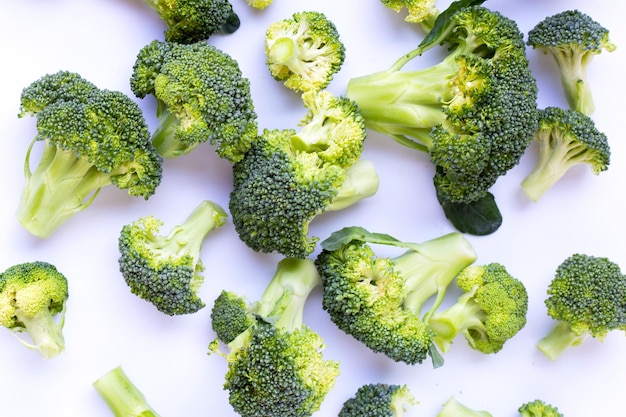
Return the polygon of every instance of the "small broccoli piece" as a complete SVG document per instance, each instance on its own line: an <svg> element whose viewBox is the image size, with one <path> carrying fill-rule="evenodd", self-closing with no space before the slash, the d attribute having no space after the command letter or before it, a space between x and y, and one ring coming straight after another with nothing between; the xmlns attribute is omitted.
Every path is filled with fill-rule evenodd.
<svg viewBox="0 0 626 417"><path fill-rule="evenodd" d="M314 11L295 12L292 17L275 22L267 27L265 39L265 46L266 64L271 74L275 80L284 82L285 86L295 91L300 92L312 90L321 90L328 86L334 76L340 69L345 59L345 47L341 40L336 27L323 13Z"/></svg>
<svg viewBox="0 0 626 417"><path fill-rule="evenodd" d="M63 224L92 203L102 188L112 184L121 189L128 190L129 195L149 198L160 183L162 174L162 159L156 152L150 141L148 128L142 112L138 105L127 96L120 92L99 89L76 73L61 71L41 77L22 90L19 117L36 116L37 133L26 153L24 172L26 179L16 214L18 220L27 231L40 238L47 238ZM30 170L33 149L36 143L43 143L43 152L34 170Z"/></svg>
<svg viewBox="0 0 626 417"><path fill-rule="evenodd" d="M405 21L413 23L418 23L424 25L425 28L432 27L436 18L440 14L436 4L437 0L380 0L385 7L399 13L405 9L406 11Z"/></svg>
<svg viewBox="0 0 626 417"><path fill-rule="evenodd" d="M105 402L115 417L159 417L159 415L148 403L145 396L131 380L119 365L93 382L93 386Z"/></svg>
<svg viewBox="0 0 626 417"><path fill-rule="evenodd" d="M521 181L521 187L531 200L536 201L565 175L568 170L575 166L582 165L587 165L595 175L608 169L610 161L610 147L606 135L597 129L593 120L588 116L576 110L564 109L557 107L548 107L539 111L539 127L534 137L538 145L538 160L532 171Z"/></svg>
<svg viewBox="0 0 626 417"><path fill-rule="evenodd" d="M246 0L246 3L250 6L256 9L261 10L262 10L269 6L273 3L273 0Z"/></svg>
<svg viewBox="0 0 626 417"><path fill-rule="evenodd" d="M548 315L557 321L552 328L536 345L550 359L555 360L564 352L571 347L580 345L588 336L602 341L610 331L626 331L626 277L622 274L619 265L605 257L597 257L584 254L573 254L559 265L547 291L548 297L545 301Z"/></svg>
<svg viewBox="0 0 626 417"><path fill-rule="evenodd" d="M219 336L209 347L209 353L219 353L226 358L228 365L224 387L229 393L229 401L234 410L243 417L275 416L286 417L307 417L317 411L326 395L332 388L339 373L337 362L323 359L322 352L325 345L320 335L303 323L304 307L311 292L322 284L312 259L284 258L278 264L275 272L259 301L253 304L247 304L242 297L235 294L222 292L216 301L212 313L212 327ZM220 350L220 342L227 343L228 352L223 354ZM233 340L234 329L244 330ZM223 332L230 325L233 330Z"/></svg>
<svg viewBox="0 0 626 417"><path fill-rule="evenodd" d="M571 108L589 116L595 109L593 95L589 83L587 71L592 59L604 51L610 52L616 50L616 45L609 40L609 31L589 16L577 10L567 10L545 18L528 32L527 44L553 57L558 67L561 83L567 101Z"/></svg>
<svg viewBox="0 0 626 417"><path fill-rule="evenodd" d="M309 225L319 215L327 211L343 209L375 194L378 188L378 177L373 163L361 159L366 132L363 121L354 102L325 91L311 91L301 94L308 111L300 124L300 129L265 130L253 144L242 160L233 165L233 189L230 195L229 206L235 228L241 240L254 251L277 252L290 257L307 257L315 248L319 238L309 235Z"/></svg>
<svg viewBox="0 0 626 417"><path fill-rule="evenodd" d="M355 396L347 400L343 405L337 417L402 417L409 405L414 405L416 401L406 385L401 385L377 383L364 385L357 389Z"/></svg>
<svg viewBox="0 0 626 417"><path fill-rule="evenodd" d="M461 403L453 397L450 397L443 405L441 409L437 415L437 417L492 417L492 414L486 411L482 410L475 410Z"/></svg>
<svg viewBox="0 0 626 417"><path fill-rule="evenodd" d="M167 28L164 33L165 41L189 44L206 40L215 33L232 34L240 27L240 19L234 11L230 0L144 0L144 3L151 7L162 19L166 24Z"/></svg>
<svg viewBox="0 0 626 417"><path fill-rule="evenodd" d="M558 411L557 407L549 404L541 400L534 400L524 404L520 406L518 410L521 417L563 417L563 414Z"/></svg>
<svg viewBox="0 0 626 417"><path fill-rule="evenodd" d="M332 321L343 331L376 352L382 353L395 361L411 364L421 363L429 354L435 367L441 366L443 361L436 349L434 341L435 334L428 325L430 317L442 302L447 288L459 272L474 262L476 255L468 240L460 233L454 232L420 243L402 242L388 235L370 232L360 227L347 227L333 233L321 243L322 250L315 261L323 283L323 309L327 311ZM402 248L406 251L395 257L377 257L370 244L379 244ZM426 312L422 311L429 300L433 303Z"/></svg>
<svg viewBox="0 0 626 417"><path fill-rule="evenodd" d="M65 348L65 340L62 332L64 321L68 296L68 283L66 278L54 265L40 261L34 261L11 266L0 275L0 325L14 332L24 332L30 337L32 344L18 337L25 346L39 352L41 356L48 359L58 356Z"/></svg>
<svg viewBox="0 0 626 417"><path fill-rule="evenodd" d="M441 311L436 312L430 319L429 324L436 334L435 341L444 353L448 351L452 342L457 335L462 334L471 348L486 354L495 353L501 350L504 344L521 330L525 326L528 307L528 296L524 283L510 275L503 265L496 263L492 263L485 265L470 265L457 275L457 285L463 292L455 304Z"/></svg>
<svg viewBox="0 0 626 417"><path fill-rule="evenodd" d="M244 77L236 60L223 51L205 42L190 44L180 44L155 40L141 49L137 56L131 77L131 89L137 97L144 98L148 95L154 96L157 102L158 125L152 136L152 141L158 152L165 158L171 159L189 153L201 143L208 142L214 145L218 155L232 162L241 159L257 135L257 116L251 96L249 80Z"/></svg>
<svg viewBox="0 0 626 417"><path fill-rule="evenodd" d="M205 200L200 203L182 224L173 227L168 235L160 234L160 228L164 223L153 216L142 217L130 224L124 225L120 232L118 244L119 250L119 270L132 293L151 303L160 311L169 315L191 314L206 306L197 293L204 281L203 275L204 267L201 258L202 246L206 238L211 232L225 224L228 215L218 204Z"/></svg>

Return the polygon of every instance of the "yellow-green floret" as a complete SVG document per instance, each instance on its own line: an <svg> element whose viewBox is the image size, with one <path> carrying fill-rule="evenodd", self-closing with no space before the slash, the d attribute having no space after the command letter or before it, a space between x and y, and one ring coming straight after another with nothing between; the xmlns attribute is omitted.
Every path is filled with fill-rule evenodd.
<svg viewBox="0 0 626 417"><path fill-rule="evenodd" d="M439 13L436 3L436 0L381 0L381 3L387 8L399 13L401 11L405 13L405 21L413 23L425 24L425 27L430 27Z"/></svg>
<svg viewBox="0 0 626 417"><path fill-rule="evenodd" d="M407 385L403 385L380 383L372 383L360 386L353 397L345 401L337 417L402 417L408 406L416 404L415 400Z"/></svg>
<svg viewBox="0 0 626 417"><path fill-rule="evenodd" d="M563 417L563 414L558 411L558 408L541 400L538 399L522 404L518 409L521 417Z"/></svg>

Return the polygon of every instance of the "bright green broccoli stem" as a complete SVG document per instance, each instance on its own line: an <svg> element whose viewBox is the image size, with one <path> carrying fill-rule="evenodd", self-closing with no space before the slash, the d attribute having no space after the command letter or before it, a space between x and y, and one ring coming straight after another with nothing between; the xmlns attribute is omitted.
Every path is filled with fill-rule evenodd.
<svg viewBox="0 0 626 417"><path fill-rule="evenodd" d="M590 62L596 53L589 51L576 51L570 46L561 50L551 47L550 52L554 58L559 68L560 79L566 100L571 108L587 115L592 114L595 110L595 106L593 98L592 91L588 82L587 69Z"/></svg>
<svg viewBox="0 0 626 417"><path fill-rule="evenodd" d="M63 150L52 143L44 142L44 149L40 160L35 170L31 172L30 165L30 158L33 147L38 141L34 139L27 152L24 167L24 173L26 180L18 206L16 216L20 224L33 235L42 238L46 238L76 214L89 206L93 201L102 187L112 184L110 175L99 171L88 161L78 157L72 150Z"/></svg>
<svg viewBox="0 0 626 417"><path fill-rule="evenodd" d="M176 131L180 126L180 120L178 116L170 111L167 105L162 100L157 100L157 108L156 112L158 124L151 138L152 143L158 153L165 159L172 159L189 153L198 145L184 142L178 139L176 135Z"/></svg>
<svg viewBox="0 0 626 417"><path fill-rule="evenodd" d="M338 191L337 195L333 199L331 203L326 206L325 211L338 211L350 206L366 198L373 196L377 192L379 185L379 178L375 166L371 161L365 160L360 160L356 163L345 170L346 177Z"/></svg>
<svg viewBox="0 0 626 417"><path fill-rule="evenodd" d="M49 359L57 356L64 350L65 342L62 331L64 322L64 311L61 313L60 320L57 322L49 310L45 309L33 316L26 315L22 311L18 309L15 314L18 321L21 322L23 327L16 328L15 331L27 332L32 342L31 344L20 338L18 339L27 347L35 350L40 353L42 357Z"/></svg>
<svg viewBox="0 0 626 417"><path fill-rule="evenodd" d="M569 348L578 345L583 342L587 335L586 334L578 335L574 333L568 323L559 320L551 329L548 334L537 342L536 347L548 357L552 360L556 360L564 352Z"/></svg>
<svg viewBox="0 0 626 417"><path fill-rule="evenodd" d="M159 414L148 404L144 395L133 383L128 377L121 367L117 366L92 384L113 413L115 417L159 417Z"/></svg>
<svg viewBox="0 0 626 417"><path fill-rule="evenodd" d="M291 72L304 75L309 73L311 71L308 67L313 57L301 56L297 43L292 38L284 37L283 38L277 39L267 52L268 62L286 66Z"/></svg>

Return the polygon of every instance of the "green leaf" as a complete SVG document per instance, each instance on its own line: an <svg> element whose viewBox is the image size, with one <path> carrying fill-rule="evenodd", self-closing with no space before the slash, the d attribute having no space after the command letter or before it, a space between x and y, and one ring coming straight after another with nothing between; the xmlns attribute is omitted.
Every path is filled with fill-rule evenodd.
<svg viewBox="0 0 626 417"><path fill-rule="evenodd" d="M446 201L437 192L437 197L445 215L457 230L463 233L467 233L473 235L488 235L498 230L502 223L502 216L493 196L490 192L484 197L470 203L457 203Z"/></svg>

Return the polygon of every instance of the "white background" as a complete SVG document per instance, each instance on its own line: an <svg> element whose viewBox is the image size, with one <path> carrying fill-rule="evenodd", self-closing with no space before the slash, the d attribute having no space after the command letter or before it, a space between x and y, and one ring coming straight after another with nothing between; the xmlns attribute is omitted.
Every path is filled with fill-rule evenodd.
<svg viewBox="0 0 626 417"><path fill-rule="evenodd" d="M112 415L91 385L94 380L120 364L162 416L234 416L222 387L226 365L221 356L207 356L207 346L214 337L209 321L211 302L223 288L237 291L253 300L259 297L280 256L255 253L240 242L230 221L206 240L202 254L206 269L201 295L208 306L194 315L169 317L130 293L118 271L117 237L121 226L149 213L165 220L165 230L182 221L202 199L210 199L226 207L231 186L230 165L216 156L209 144L200 146L194 153L165 163L163 182L150 201L130 197L116 188L104 189L93 204L44 241L33 237L20 227L14 215L23 182L23 159L35 131L35 119L17 119L21 89L42 75L64 69L77 72L98 86L131 94L128 81L137 51L154 39L162 39L164 26L154 12L138 0L3 0L0 20L2 63L0 110L0 167L2 203L0 207L0 270L21 262L42 260L54 263L69 279L70 290L65 327L66 351L59 357L46 361L20 344L8 330L0 332L0 417L108 416ZM622 397L626 381L625 335L613 333L602 342L590 339L552 363L535 348L535 343L553 325L543 305L545 291L557 265L574 252L609 257L626 268L626 229L623 212L626 149L623 128L623 75L626 38L621 16L610 1L489 0L484 4L515 19L525 33L546 16L577 6L610 29L618 51L596 57L588 70L598 108L592 117L610 139L613 153L610 169L596 177L584 166L575 169L537 203L529 202L518 186L535 161L534 147L493 189L505 221L494 235L470 238L481 263L500 262L527 285L530 301L527 326L498 354L486 356L471 350L460 337L445 356L445 366L434 370L429 361L411 367L372 353L334 327L321 307L321 292L315 292L307 306L304 320L327 340L326 358L340 361L340 376L317 416L336 416L342 404L362 384L372 382L408 384L419 403L407 415L433 416L451 395L472 408L489 410L496 417L515 417L520 404L539 397L558 406L566 417L615 416L623 413ZM264 66L263 41L266 26L295 12L313 9L324 12L338 27L347 51L347 61L328 89L342 95L349 78L382 69L418 44L424 34L375 0L277 0L264 12L254 12L241 0L232 0L242 22L238 33L209 40L236 58L250 81L261 128L292 128L304 113L297 95L272 79ZM310 232L321 237L345 225L359 225L406 240L423 241L453 230L442 214L431 185L432 168L426 156L403 148L384 136L371 133L364 154L378 166L381 187L377 195L345 211L317 217ZM539 106L565 105L551 57L529 50L532 69L539 82ZM155 125L153 100L139 100L152 129ZM439 0L442 9L450 2Z"/></svg>

